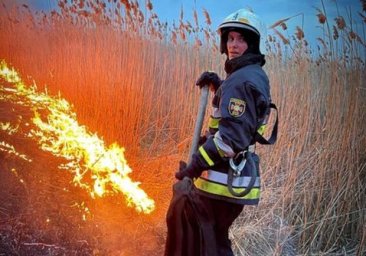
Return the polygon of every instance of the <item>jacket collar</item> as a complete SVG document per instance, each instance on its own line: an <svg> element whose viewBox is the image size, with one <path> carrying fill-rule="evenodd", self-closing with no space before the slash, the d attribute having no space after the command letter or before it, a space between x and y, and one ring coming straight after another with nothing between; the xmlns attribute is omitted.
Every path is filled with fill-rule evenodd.
<svg viewBox="0 0 366 256"><path fill-rule="evenodd" d="M227 59L225 63L225 70L228 75L239 69L248 65L254 64L258 64L262 67L265 63L265 59L264 55L260 54L247 53L236 58L230 59L232 60Z"/></svg>

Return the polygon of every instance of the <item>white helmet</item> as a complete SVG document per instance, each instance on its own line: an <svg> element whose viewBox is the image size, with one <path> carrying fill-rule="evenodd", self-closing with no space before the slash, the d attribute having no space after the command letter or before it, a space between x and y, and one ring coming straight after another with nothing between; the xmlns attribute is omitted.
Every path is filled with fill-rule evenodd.
<svg viewBox="0 0 366 256"><path fill-rule="evenodd" d="M252 11L245 9L240 9L226 17L223 22L219 25L218 30L220 37L220 53L227 53L226 44L227 40L228 32L234 30L243 33L244 37L247 42L249 47L253 53L261 53L260 45L261 37L264 38L266 29L264 24Z"/></svg>

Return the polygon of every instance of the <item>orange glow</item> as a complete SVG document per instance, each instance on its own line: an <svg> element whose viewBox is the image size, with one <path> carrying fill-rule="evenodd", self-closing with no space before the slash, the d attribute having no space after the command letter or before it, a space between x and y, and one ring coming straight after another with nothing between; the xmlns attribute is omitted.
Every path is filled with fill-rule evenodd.
<svg viewBox="0 0 366 256"><path fill-rule="evenodd" d="M68 161L58 167L67 170L74 174L73 183L87 190L93 198L121 192L125 196L128 206L134 207L138 212L149 213L154 210L155 204L139 186L139 183L131 180L127 175L132 172L124 156L124 149L115 143L109 146L105 145L104 141L95 134L91 133L85 126L79 124L76 117L76 113L72 111L72 107L69 102L59 96L55 97L48 95L47 92L38 92L35 84L29 87L25 85L16 71L7 67L6 61L1 61L0 66L0 77L13 86L11 88L0 85L0 91L6 92L10 100L24 106L30 107L34 113L32 120L34 127L27 136L37 140L42 150L50 152L54 155L65 159ZM1 124L3 130L13 131L16 128L7 123ZM1 142L4 148L10 148L11 146Z"/></svg>

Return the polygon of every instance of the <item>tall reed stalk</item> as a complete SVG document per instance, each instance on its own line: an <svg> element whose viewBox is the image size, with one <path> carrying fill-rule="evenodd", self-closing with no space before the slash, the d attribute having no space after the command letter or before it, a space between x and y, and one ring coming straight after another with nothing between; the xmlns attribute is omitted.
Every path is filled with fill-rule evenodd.
<svg viewBox="0 0 366 256"><path fill-rule="evenodd" d="M158 211L151 219L152 235L159 237L160 243L154 247L147 241L147 247L153 247L157 256L162 254L165 229L164 217L171 194L171 185L174 181L173 175L179 159L186 159L195 121L199 89L193 84L200 73L206 70L215 70L223 76L222 60L212 43L217 43L209 30L210 17L205 9L207 26L203 29L207 44L202 47L192 44L186 37L200 40L198 21L193 27L181 17L180 26L171 30L156 18L150 4L146 21L135 22L144 13L134 4L128 1L122 1L114 6L118 11L114 20L106 20L106 8L95 6L95 13L87 12L79 5L84 1L76 1L68 6L61 6L61 14L55 12L48 16L30 11L24 6L17 10L2 9L0 19L0 56L27 76L29 82L34 80L40 88L46 85L49 93L56 94L60 91L61 95L74 105L80 122L99 134L109 143L115 141L126 148L126 156L134 167L134 174L150 185L147 190L157 199ZM357 54L363 49L364 37L347 39L350 32L345 27L340 34L346 39L333 42L331 50L324 47L318 58L314 58L299 27L296 42L281 37L281 32L277 31L267 56L266 70L270 77L273 101L279 106L280 130L277 144L270 147L257 147L262 159L263 194L262 202L258 208L247 207L232 229L231 234L237 255L321 255L344 252L348 255L362 255L366 250L366 202L365 198L366 156L365 152L366 138L366 88L365 61ZM96 210L103 216L108 216L100 202L96 202ZM283 55L283 47L287 48L290 43L293 54ZM98 250L107 251L110 243L100 243ZM320 18L324 19L324 11L318 8ZM281 44L281 39L286 39L286 45ZM118 246L117 240L112 246Z"/></svg>

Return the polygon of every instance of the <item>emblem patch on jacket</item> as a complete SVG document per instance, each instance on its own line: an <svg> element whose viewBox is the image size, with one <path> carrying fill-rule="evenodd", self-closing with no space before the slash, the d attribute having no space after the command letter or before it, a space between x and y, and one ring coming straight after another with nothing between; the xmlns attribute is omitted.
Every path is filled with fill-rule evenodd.
<svg viewBox="0 0 366 256"><path fill-rule="evenodd" d="M230 98L230 100L228 108L229 114L234 117L238 117L242 116L245 111L246 102L243 100L235 98Z"/></svg>

